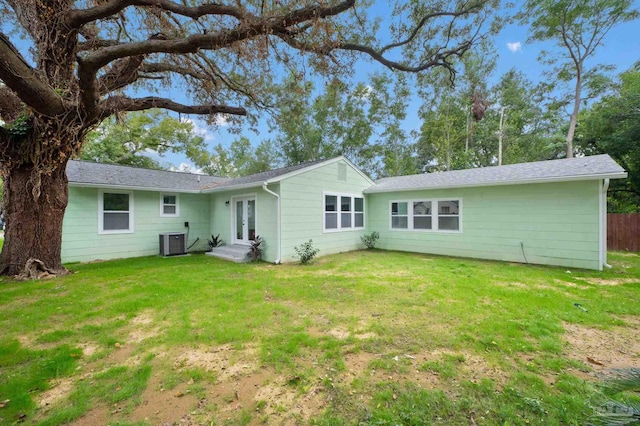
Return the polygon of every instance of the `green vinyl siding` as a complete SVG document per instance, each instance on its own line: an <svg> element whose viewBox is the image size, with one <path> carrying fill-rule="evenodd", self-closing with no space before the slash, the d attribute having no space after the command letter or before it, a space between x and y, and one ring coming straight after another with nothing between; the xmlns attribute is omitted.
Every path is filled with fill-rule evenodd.
<svg viewBox="0 0 640 426"><path fill-rule="evenodd" d="M133 200L132 209L134 221L133 233L98 234L98 221L99 189L76 187L71 186L69 190L69 200L63 223L62 258L63 262L70 262L114 259L159 254L159 234L166 232L188 232L183 222L189 222L188 246L200 239L190 250L204 250L209 232L210 217L208 198L199 194L179 194L179 217L160 217L160 193L152 191L133 191Z"/></svg>
<svg viewBox="0 0 640 426"><path fill-rule="evenodd" d="M262 237L264 241L263 261L274 262L277 258L277 200L275 196L264 191L262 186L252 188L232 191L220 192L209 195L210 199L211 222L210 223L210 234L217 235L219 234L227 246L233 244L232 221L231 215L232 207L231 205L233 197L247 196L256 196L256 235ZM273 184L267 188L275 193L279 193L279 185ZM202 195L202 197L207 197L207 195ZM229 205L225 204L229 200Z"/></svg>
<svg viewBox="0 0 640 426"><path fill-rule="evenodd" d="M319 255L356 250L362 248L360 237L366 232L362 230L345 230L325 232L323 228L324 206L324 193L351 195L361 197L364 189L371 186L371 182L364 177L346 162L342 160L318 167L285 179L281 181L282 261L293 261L295 253L294 248L312 238L314 246L320 250ZM368 207L365 200L365 218ZM367 225L365 220L365 230Z"/></svg>
<svg viewBox="0 0 640 426"><path fill-rule="evenodd" d="M580 181L559 183L499 186L438 190L368 194L367 230L380 232L378 247L385 249L520 262L524 262L582 268L599 269L599 181ZM461 199L460 232L413 231L390 229L390 205L391 201L434 199Z"/></svg>

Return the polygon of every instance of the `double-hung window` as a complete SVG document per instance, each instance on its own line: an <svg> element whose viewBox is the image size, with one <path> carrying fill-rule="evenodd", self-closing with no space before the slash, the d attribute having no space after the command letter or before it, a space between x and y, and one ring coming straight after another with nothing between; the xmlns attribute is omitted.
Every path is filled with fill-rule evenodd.
<svg viewBox="0 0 640 426"><path fill-rule="evenodd" d="M407 200L402 202L391 202L391 228L396 229L408 229L408 204Z"/></svg>
<svg viewBox="0 0 640 426"><path fill-rule="evenodd" d="M438 201L438 230L449 230L456 231L460 230L460 223L459 210L460 204L459 200L445 200L441 201Z"/></svg>
<svg viewBox="0 0 640 426"><path fill-rule="evenodd" d="M129 233L133 232L133 193L125 191L99 191L99 233L107 234L108 233Z"/></svg>
<svg viewBox="0 0 640 426"><path fill-rule="evenodd" d="M357 230L364 228L364 198L348 194L324 193L324 215L323 219L324 223L324 231Z"/></svg>
<svg viewBox="0 0 640 426"><path fill-rule="evenodd" d="M417 199L415 200L392 201L390 204L390 228L400 230L428 231L459 232L461 231L460 213L461 199Z"/></svg>
<svg viewBox="0 0 640 426"><path fill-rule="evenodd" d="M176 194L160 194L160 217L179 217L179 196Z"/></svg>
<svg viewBox="0 0 640 426"><path fill-rule="evenodd" d="M433 222L432 217L432 201L412 201L413 215L413 228L423 230L431 230Z"/></svg>

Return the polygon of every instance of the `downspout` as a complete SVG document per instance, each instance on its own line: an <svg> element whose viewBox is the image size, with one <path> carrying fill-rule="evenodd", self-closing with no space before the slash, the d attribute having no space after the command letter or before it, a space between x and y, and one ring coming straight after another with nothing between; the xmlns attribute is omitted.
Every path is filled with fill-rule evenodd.
<svg viewBox="0 0 640 426"><path fill-rule="evenodd" d="M277 201L277 215L276 230L278 242L277 243L277 257L273 264L277 264L281 263L281 234L280 230L281 226L281 209L280 196L276 193L267 188L267 183L265 180L262 187L264 191L276 197Z"/></svg>
<svg viewBox="0 0 640 426"><path fill-rule="evenodd" d="M603 259L602 266L610 270L613 267L607 263L607 193L610 181L608 178L604 180L602 189L601 200L601 219L602 223L601 228L601 248L603 255Z"/></svg>

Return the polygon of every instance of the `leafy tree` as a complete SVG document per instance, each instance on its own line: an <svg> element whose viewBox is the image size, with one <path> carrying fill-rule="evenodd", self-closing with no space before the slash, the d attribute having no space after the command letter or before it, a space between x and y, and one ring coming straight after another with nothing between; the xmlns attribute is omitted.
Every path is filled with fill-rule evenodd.
<svg viewBox="0 0 640 426"><path fill-rule="evenodd" d="M221 144L217 144L214 149L213 155L210 156L210 162L202 168L205 173L214 176L231 177L236 176L236 171L228 152Z"/></svg>
<svg viewBox="0 0 640 426"><path fill-rule="evenodd" d="M267 140L261 142L258 146L254 148L248 138L242 137L233 142L230 146L228 151L229 159L233 169L229 176L244 176L259 173L279 167L279 160L272 145L271 141Z"/></svg>
<svg viewBox="0 0 640 426"><path fill-rule="evenodd" d="M542 62L552 67L547 75L555 81L573 82L573 89L569 98L572 102L571 113L566 139L566 157L573 157L573 142L580 106L587 90L587 96L592 97L602 92L606 85L606 76L601 72L607 67L599 66L588 67L587 62L602 44L608 32L618 24L638 18L638 11L631 9L633 0L529 0L520 16L521 23L530 24L530 39L537 41L554 41L559 48L558 53L543 51L539 57Z"/></svg>
<svg viewBox="0 0 640 426"><path fill-rule="evenodd" d="M379 155L381 159L381 169L374 172L378 176L395 176L411 174L419 172L415 152L415 146L409 143L407 133L402 126L402 122L406 117L407 103L410 93L407 81L404 75L399 75L394 79L387 75L373 75L371 86L368 90L368 122L376 124L371 131L377 135L377 140L372 142L372 148L370 152ZM393 87L391 92L388 87Z"/></svg>
<svg viewBox="0 0 640 426"><path fill-rule="evenodd" d="M440 70L424 77L420 82L422 89L421 95L424 100L420 110L420 115L423 121L417 143L417 151L421 168L425 170L450 170L490 164L495 153L492 147L494 142L483 117L473 117L474 100L482 102L485 109L489 102L487 98L489 94L486 78L495 68L495 57L488 44L484 43L463 57L459 59L461 72L457 77L455 87L452 83L448 74Z"/></svg>
<svg viewBox="0 0 640 426"><path fill-rule="evenodd" d="M622 74L615 90L582 114L577 135L577 148L587 154L608 153L628 172L628 178L612 180L610 188L611 200L610 207L611 211L623 213L630 212L640 212L640 62L634 68Z"/></svg>
<svg viewBox="0 0 640 426"><path fill-rule="evenodd" d="M539 89L520 72L513 69L503 75L498 84L492 89L497 108L504 108L503 127L503 164L510 164L550 159L559 156L557 145L549 142L554 140L557 129L557 117L554 108L548 108L544 98ZM500 131L499 117L497 111L489 117L491 128Z"/></svg>
<svg viewBox="0 0 640 426"><path fill-rule="evenodd" d="M338 80L331 80L318 95L314 97L315 88L311 82L301 82L292 74L286 81L283 89L280 93L278 103L282 106L272 120L272 129L278 133L274 141L282 154L284 161L287 165L329 158L344 154L369 172L377 152L368 144L375 125L368 118L366 105L371 90L363 84L359 84L352 90L344 83Z"/></svg>
<svg viewBox="0 0 640 426"><path fill-rule="evenodd" d="M417 145L418 159L423 170L451 170L466 167L466 156L464 150L466 135L465 131L467 103L461 100L453 90L441 94L434 106L424 107L421 112L422 123Z"/></svg>
<svg viewBox="0 0 640 426"><path fill-rule="evenodd" d="M194 134L193 124L189 121L181 121L168 115L160 110L151 110L147 112L133 112L118 120L111 116L106 120L95 130L89 132L80 155L81 159L108 163L129 165L150 168L160 168L158 162L143 154L149 151L154 151L161 155L167 152L182 152L198 166L202 166L209 163L209 155L203 138Z"/></svg>
<svg viewBox="0 0 640 426"><path fill-rule="evenodd" d="M214 124L219 113L233 120L270 105L273 76L284 68L332 75L347 74L356 53L396 70L417 73L437 67L452 68L452 58L465 53L489 27L487 23L498 0L417 2L396 1L391 5L393 26L381 41L376 33L378 25L355 0L312 0L188 2L165 0L2 0L2 32L0 36L0 79L5 85L0 88L0 117L6 124L0 127L0 172L5 183L4 196L8 225L0 261L0 271L16 275L29 258L39 258L48 268L64 271L60 258L62 222L67 202L66 162L80 152L87 133L110 116L156 108L168 109L183 114L203 114ZM181 89L177 100L162 95L168 88ZM15 45L17 36L27 40L23 52Z"/></svg>

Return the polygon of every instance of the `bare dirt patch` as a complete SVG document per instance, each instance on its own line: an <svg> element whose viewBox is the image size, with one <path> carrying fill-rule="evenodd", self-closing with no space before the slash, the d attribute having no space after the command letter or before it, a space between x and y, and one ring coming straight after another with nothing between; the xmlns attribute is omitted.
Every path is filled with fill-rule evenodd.
<svg viewBox="0 0 640 426"><path fill-rule="evenodd" d="M67 379L57 380L50 383L51 387L52 388L42 393L37 397L36 404L42 409L46 411L51 406L67 397L72 391L74 384L73 379L65 378Z"/></svg>
<svg viewBox="0 0 640 426"><path fill-rule="evenodd" d="M186 351L177 356L173 366L178 369L189 368L199 368L214 373L219 382L223 382L255 372L260 368L257 358L256 350L250 347L242 350L234 350L229 344L215 347L195 349Z"/></svg>
<svg viewBox="0 0 640 426"><path fill-rule="evenodd" d="M78 345L78 347L82 350L83 354L83 357L90 357L95 354L98 350L99 349L97 345L89 343L83 343Z"/></svg>
<svg viewBox="0 0 640 426"><path fill-rule="evenodd" d="M378 334L371 332L351 332L343 328L333 328L325 331L315 327L310 327L312 328L307 329L307 333L312 337L321 338L326 336L330 336L335 338L339 340L346 340L351 337L358 340L364 340L376 338Z"/></svg>
<svg viewBox="0 0 640 426"><path fill-rule="evenodd" d="M133 329L129 334L128 338L128 342L140 343L144 340L154 337L160 334L160 327L158 326L153 327L154 319L150 311L143 311L131 320L130 324Z"/></svg>
<svg viewBox="0 0 640 426"><path fill-rule="evenodd" d="M636 278L628 278L608 279L604 279L591 277L589 278L576 278L578 279L594 285L609 286L614 286L626 284L640 283L640 281Z"/></svg>
<svg viewBox="0 0 640 426"><path fill-rule="evenodd" d="M566 333L565 338L569 344L565 350L568 357L583 362L597 372L613 368L638 367L640 363L640 326L638 321L631 320L627 322L628 326L614 327L608 330L603 330L574 324L564 323Z"/></svg>
<svg viewBox="0 0 640 426"><path fill-rule="evenodd" d="M198 402L196 397L186 392L188 384L183 383L170 390L164 390L159 377L155 376L151 380L146 389L142 395L142 402L135 409L131 415L131 420L138 421L144 421L150 424L158 425L169 424L177 424L188 413L197 406Z"/></svg>
<svg viewBox="0 0 640 426"><path fill-rule="evenodd" d="M300 392L297 388L287 384L281 377L279 379L260 388L256 393L254 397L254 401L260 408L260 412L269 418L269 424L297 424L297 419L309 420L313 416L317 415L319 410L325 405L325 400L321 388L317 386L313 386L305 392Z"/></svg>
<svg viewBox="0 0 640 426"><path fill-rule="evenodd" d="M107 424L110 417L110 413L107 407L102 406L98 406L87 413L82 417L70 423L70 425L75 426L91 426Z"/></svg>
<svg viewBox="0 0 640 426"><path fill-rule="evenodd" d="M580 289L581 290L585 290L589 289L589 287L572 282L558 279L553 279L554 283L562 285L567 287Z"/></svg>

